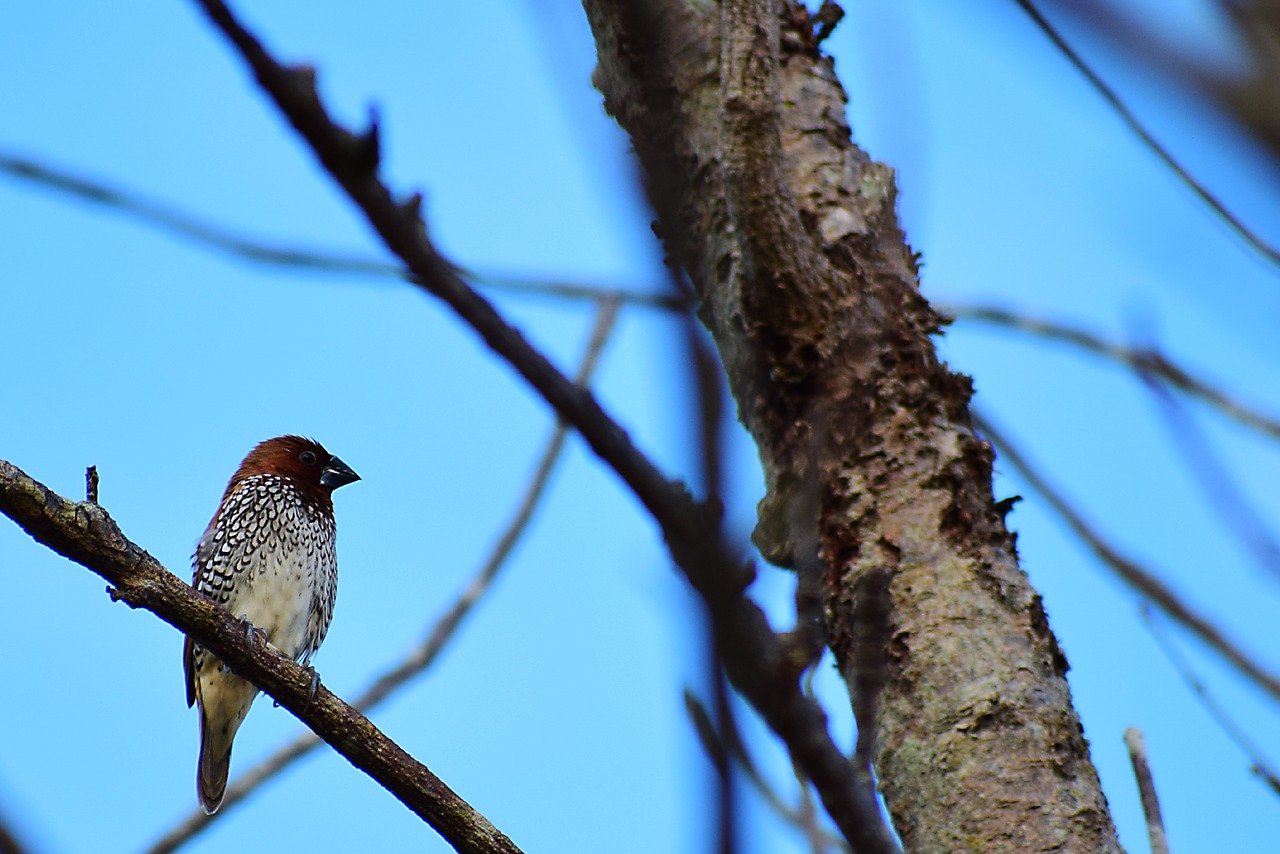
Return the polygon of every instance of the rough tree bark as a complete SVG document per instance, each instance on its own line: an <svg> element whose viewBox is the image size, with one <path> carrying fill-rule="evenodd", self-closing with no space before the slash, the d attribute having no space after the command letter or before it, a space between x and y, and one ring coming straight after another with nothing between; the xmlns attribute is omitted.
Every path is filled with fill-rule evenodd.
<svg viewBox="0 0 1280 854"><path fill-rule="evenodd" d="M866 744L897 830L909 851L1119 851L1115 832L1065 679L1067 668L1037 596L1017 562L1016 548L991 489L992 451L969 423L970 381L939 362L931 339L944 323L919 294L917 265L896 218L894 174L853 145L845 116L845 94L820 46L823 25L791 1L583 0L599 50L595 81L609 111L632 136L658 216L656 227L674 264L688 273L702 301L701 316L716 340L743 422L757 441L768 485L754 538L766 558L800 573L800 589L820 588L829 640L863 723L875 722L876 744Z"/></svg>

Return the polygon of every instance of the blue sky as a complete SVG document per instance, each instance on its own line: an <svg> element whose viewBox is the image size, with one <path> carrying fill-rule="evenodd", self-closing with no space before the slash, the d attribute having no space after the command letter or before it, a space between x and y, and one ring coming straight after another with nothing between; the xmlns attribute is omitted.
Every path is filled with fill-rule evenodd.
<svg viewBox="0 0 1280 854"><path fill-rule="evenodd" d="M211 252L124 217L0 175L2 297L0 455L69 497L82 495L84 466L99 466L102 500L128 535L180 575L236 463L257 440L288 431L316 436L365 478L337 494L341 579L335 623L315 663L327 686L349 696L416 642L467 581L510 514L553 423L546 406L439 305L395 281L272 270ZM924 260L924 294L943 303L991 302L1084 325L1122 341L1140 335L1267 411L1280 412L1276 383L1280 277L1213 217L1124 127L1008 1L969 4L857 4L831 41L858 141L899 172L902 220ZM491 595L435 667L372 717L527 851L704 851L713 810L711 777L683 711L681 688L704 689L698 610L637 504L574 438L535 523ZM665 285L627 147L590 86L592 42L578 5L495 0L467 16L454 4L256 4L248 20L283 59L317 65L324 98L349 122L380 108L388 180L401 191L422 190L433 238L454 261L482 271L659 290ZM125 14L97 3L15 4L0 10L0 73L0 148L128 188L263 239L383 259L372 235L191 5L146 1ZM195 807L196 716L184 706L178 633L149 615L111 604L98 577L51 554L1 522L0 684L11 686L0 708L0 815L39 851L139 850ZM962 321L939 344L947 361L976 378L977 399L1111 539L1150 565L1275 669L1277 582L1254 564L1186 470L1152 397L1134 378L1063 347ZM1280 806L1194 699L1137 619L1137 599L1094 561L1000 462L996 496L1026 495L1012 516L1022 557L1072 665L1071 684L1125 846L1145 850L1143 824L1121 736L1128 725L1144 729L1174 851L1266 850ZM341 758L325 751L300 763L197 840L189 849L449 850L433 832ZM696 479L696 432L677 324L654 309L625 308L594 384L604 405L671 476ZM1276 176L1202 107L1125 66L1116 51L1068 29L1174 151L1260 232L1280 242ZM1274 445L1194 404L1188 409L1257 511L1274 524L1280 459ZM497 305L564 369L572 372L593 322L590 305L495 293ZM1277 707L1176 632L1203 681L1276 760ZM232 776L300 730L294 718L260 701L237 739ZM734 427L729 521L745 543L761 488L754 448ZM1201 3L1160 4L1160 33L1228 43ZM750 801L748 851L803 851L804 842ZM782 627L788 622L789 575L765 566L753 592ZM824 669L822 685L839 739L851 739L838 682ZM758 737L761 760L789 792L781 752Z"/></svg>

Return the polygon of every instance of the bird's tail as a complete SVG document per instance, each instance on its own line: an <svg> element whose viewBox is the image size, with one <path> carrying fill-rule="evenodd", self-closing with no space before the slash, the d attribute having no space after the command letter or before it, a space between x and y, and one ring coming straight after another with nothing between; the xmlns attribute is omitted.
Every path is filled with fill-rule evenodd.
<svg viewBox="0 0 1280 854"><path fill-rule="evenodd" d="M223 801L229 773L232 739L225 736L224 732L214 730L206 715L202 713L200 717L200 751L197 769L197 790L204 811L211 815L217 811Z"/></svg>
<svg viewBox="0 0 1280 854"><path fill-rule="evenodd" d="M236 734L258 693L257 687L227 671L215 661L196 678L194 692L199 708L200 732L200 750L197 771L197 791L204 810L209 814L216 812L223 800L228 779L232 746Z"/></svg>

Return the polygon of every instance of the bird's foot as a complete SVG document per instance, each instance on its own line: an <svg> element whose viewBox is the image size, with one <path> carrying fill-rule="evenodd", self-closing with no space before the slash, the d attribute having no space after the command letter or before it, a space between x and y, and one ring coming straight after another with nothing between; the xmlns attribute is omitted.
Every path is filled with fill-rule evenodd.
<svg viewBox="0 0 1280 854"><path fill-rule="evenodd" d="M246 630L246 639L250 646L254 646L255 644L269 645L268 635L265 629L254 626L247 616L242 614L239 619L244 623Z"/></svg>
<svg viewBox="0 0 1280 854"><path fill-rule="evenodd" d="M310 677L310 683L308 700L303 710L304 714L308 710L315 699L317 695L320 682L319 676L315 668L308 664L303 664L304 671L308 673Z"/></svg>

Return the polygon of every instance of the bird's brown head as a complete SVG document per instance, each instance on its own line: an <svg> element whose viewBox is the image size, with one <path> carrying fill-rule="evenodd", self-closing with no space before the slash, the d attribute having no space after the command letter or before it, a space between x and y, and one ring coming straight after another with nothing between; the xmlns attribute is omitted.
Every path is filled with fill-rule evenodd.
<svg viewBox="0 0 1280 854"><path fill-rule="evenodd" d="M244 459L228 487L229 493L244 479L261 474L273 474L288 478L297 487L323 507L332 508L331 494L336 488L361 479L352 469L314 440L291 435L286 435L267 440L257 445Z"/></svg>

